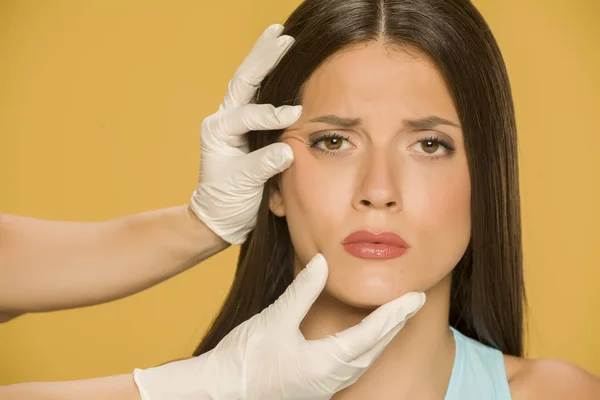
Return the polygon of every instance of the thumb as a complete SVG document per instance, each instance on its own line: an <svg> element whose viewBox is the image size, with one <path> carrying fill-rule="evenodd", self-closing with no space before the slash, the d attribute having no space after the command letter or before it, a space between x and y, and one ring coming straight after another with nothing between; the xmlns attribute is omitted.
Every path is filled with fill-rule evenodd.
<svg viewBox="0 0 600 400"><path fill-rule="evenodd" d="M375 359L383 349L392 340L395 335L389 335L393 330L397 334L407 320L411 317L421 308L425 301L425 293L411 292L379 307L357 325L340 332L333 336L334 341L339 347L341 352L338 356L347 362L349 362L367 352Z"/></svg>
<svg viewBox="0 0 600 400"><path fill-rule="evenodd" d="M243 156L242 167L242 171L249 181L257 186L261 186L270 178L286 169L292 164L294 157L291 147L285 143L274 143Z"/></svg>
<svg viewBox="0 0 600 400"><path fill-rule="evenodd" d="M318 297L324 288L328 277L328 265L323 255L318 253L297 276L284 293L280 297L277 301L278 307L284 310L285 314L289 316L294 322L293 327L297 328L314 302Z"/></svg>

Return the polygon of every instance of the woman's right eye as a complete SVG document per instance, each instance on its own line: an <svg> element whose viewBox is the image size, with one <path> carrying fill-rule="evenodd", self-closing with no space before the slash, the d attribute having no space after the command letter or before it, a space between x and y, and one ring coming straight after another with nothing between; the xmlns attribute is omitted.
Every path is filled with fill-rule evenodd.
<svg viewBox="0 0 600 400"><path fill-rule="evenodd" d="M318 136L313 139L311 139L311 143L310 147L322 152L329 154L334 155L342 151L352 147L348 137L345 137L335 133L326 133L326 134Z"/></svg>

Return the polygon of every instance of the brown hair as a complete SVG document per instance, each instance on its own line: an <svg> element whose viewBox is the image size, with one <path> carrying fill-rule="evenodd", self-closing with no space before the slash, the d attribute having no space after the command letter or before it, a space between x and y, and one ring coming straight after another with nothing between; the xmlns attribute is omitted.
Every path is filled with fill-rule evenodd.
<svg viewBox="0 0 600 400"><path fill-rule="evenodd" d="M449 324L468 336L510 355L523 356L523 310L524 298L516 130L511 90L501 53L489 27L471 2L466 0L306 0L294 11L285 23L284 34L293 36L296 42L262 84L255 102L275 106L299 104L303 86L314 71L336 52L353 44L377 40L421 51L433 60L444 78L455 103L463 130L471 180L471 236L468 248L452 274ZM293 250L285 218L280 218L271 213L268 206L269 192L277 182L275 177L267 183L255 227L241 248L235 279L222 309L194 355L199 355L214 348L232 329L267 307L279 297L293 280ZM283 131L266 131L247 135L251 151L276 142Z"/></svg>

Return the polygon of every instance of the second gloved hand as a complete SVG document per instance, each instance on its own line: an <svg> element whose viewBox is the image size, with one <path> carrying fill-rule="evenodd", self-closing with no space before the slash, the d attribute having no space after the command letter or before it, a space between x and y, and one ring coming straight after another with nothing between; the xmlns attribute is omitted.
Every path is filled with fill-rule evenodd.
<svg viewBox="0 0 600 400"><path fill-rule="evenodd" d="M169 400L198 399L231 400L301 399L322 400L329 399L337 392L353 384L378 357L393 338L403 327L407 319L416 313L425 302L424 293L409 293L376 309L360 323L339 333L316 340L305 340L298 326L325 286L328 274L328 266L323 256L318 253L275 303L234 329L212 350L197 357L168 364L147 370L136 370L134 376L143 400Z"/></svg>

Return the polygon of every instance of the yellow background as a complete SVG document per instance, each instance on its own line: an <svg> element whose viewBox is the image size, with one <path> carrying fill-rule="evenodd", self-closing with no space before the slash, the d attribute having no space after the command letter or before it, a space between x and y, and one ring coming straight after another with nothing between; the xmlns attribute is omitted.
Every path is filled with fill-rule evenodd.
<svg viewBox="0 0 600 400"><path fill-rule="evenodd" d="M217 110L229 79L263 29L270 24L283 21L299 0L175 1L66 1L0 0L0 211L51 219L96 220L186 203L195 185L199 158L199 127L203 118ZM600 193L600 28L596 25L600 7L597 1L479 0L475 2L492 27L505 56L513 86L519 124L526 279L530 304L530 356L564 358L600 375ZM155 288L120 301L83 309L25 316L0 327L0 384L32 380L63 380L122 373L189 355L218 309L232 279L238 248L232 248L199 266Z"/></svg>

